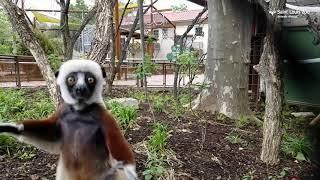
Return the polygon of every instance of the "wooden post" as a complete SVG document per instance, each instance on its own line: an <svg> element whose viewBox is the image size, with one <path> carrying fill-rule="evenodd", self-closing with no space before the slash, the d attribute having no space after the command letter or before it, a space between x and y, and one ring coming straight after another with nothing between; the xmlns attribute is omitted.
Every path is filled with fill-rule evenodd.
<svg viewBox="0 0 320 180"><path fill-rule="evenodd" d="M116 33L115 37L116 35L115 41L116 41L115 43L116 47L115 49L116 53L116 57L117 63L121 57L121 28L117 28L119 27L119 1L117 0L115 0L114 15L115 13L115 25ZM121 78L122 68L120 67L117 78L119 81Z"/></svg>
<svg viewBox="0 0 320 180"><path fill-rule="evenodd" d="M19 61L16 55L14 58L15 63L16 77L16 84L19 90L21 88L21 84L20 71Z"/></svg>

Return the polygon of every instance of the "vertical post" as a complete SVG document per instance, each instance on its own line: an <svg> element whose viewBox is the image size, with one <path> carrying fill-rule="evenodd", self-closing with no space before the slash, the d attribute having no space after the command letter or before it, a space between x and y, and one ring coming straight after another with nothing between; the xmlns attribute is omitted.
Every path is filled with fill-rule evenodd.
<svg viewBox="0 0 320 180"><path fill-rule="evenodd" d="M16 73L16 84L19 90L21 88L21 84L20 71L19 61L17 57L18 56L14 56L15 65Z"/></svg>
<svg viewBox="0 0 320 180"><path fill-rule="evenodd" d="M140 30L141 44L142 60L142 65L144 69L145 63L145 43L144 26L144 21L143 4L143 0L140 0L138 1L139 5L139 18ZM147 94L147 79L145 73L144 75L144 84L145 94L146 100L148 99Z"/></svg>
<svg viewBox="0 0 320 180"><path fill-rule="evenodd" d="M85 57L84 42L84 31L85 27L81 32L81 50L82 48L83 57ZM81 17L82 15L82 22L84 18L84 13L82 9Z"/></svg>
<svg viewBox="0 0 320 180"><path fill-rule="evenodd" d="M120 35L121 28L117 28L119 27L119 1L117 0L115 0L114 14L115 16L115 27L114 27L116 31L115 46L116 44L115 52L116 50L116 59L119 63L119 61L121 57L121 33ZM121 78L121 74L122 68L120 67L117 78L119 81Z"/></svg>

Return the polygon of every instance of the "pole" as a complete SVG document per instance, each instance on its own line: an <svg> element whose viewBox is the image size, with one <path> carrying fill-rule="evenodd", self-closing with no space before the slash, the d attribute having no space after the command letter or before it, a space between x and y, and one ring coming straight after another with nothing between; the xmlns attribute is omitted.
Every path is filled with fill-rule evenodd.
<svg viewBox="0 0 320 180"><path fill-rule="evenodd" d="M114 11L115 15L115 27L114 27L116 31L115 46L116 44L115 52L116 50L116 60L119 62L121 55L121 36L120 34L121 28L117 28L119 27L119 4L118 0L115 0L115 7ZM121 67L118 73L117 79L120 80L121 78Z"/></svg>
<svg viewBox="0 0 320 180"><path fill-rule="evenodd" d="M141 45L142 59L143 57L142 66L144 69L145 65L145 43L144 26L144 21L143 4L143 0L139 0L138 2L139 8L139 13L140 29ZM147 79L145 73L144 75L144 82L145 96L146 100L145 98L146 102L148 98L147 95Z"/></svg>

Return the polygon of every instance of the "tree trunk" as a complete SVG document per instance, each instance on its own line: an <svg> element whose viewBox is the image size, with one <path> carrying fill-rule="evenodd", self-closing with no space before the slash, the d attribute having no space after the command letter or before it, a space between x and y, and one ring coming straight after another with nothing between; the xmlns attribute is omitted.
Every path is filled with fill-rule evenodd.
<svg viewBox="0 0 320 180"><path fill-rule="evenodd" d="M113 0L98 0L96 1L97 7L97 12L96 29L93 47L89 55L89 59L93 60L99 63L100 64L104 63L108 53L110 45L110 41L112 40L112 36L113 10Z"/></svg>
<svg viewBox="0 0 320 180"><path fill-rule="evenodd" d="M248 86L249 65L250 61L249 54L250 56L251 31L253 12L252 5L246 0L240 0L236 1L230 0L216 0L214 1L208 1L209 17L209 32L208 53L208 57L206 61L205 78L205 83L210 85L209 89L204 89L193 103L193 108L203 110L222 113L231 118L237 119L242 116L247 115L249 111Z"/></svg>
<svg viewBox="0 0 320 180"><path fill-rule="evenodd" d="M272 165L279 163L279 154L280 146L282 135L281 129L282 107L283 104L282 87L280 65L280 60L279 53L276 46L279 44L279 38L278 36L281 28L277 20L277 15L272 16L269 12L266 12L267 18L267 24L266 37L264 43L264 47L263 52L261 56L259 64L254 67L257 71L264 82L265 86L265 96L266 94L265 107L264 121L263 128L263 139L261 156L261 160L266 163ZM269 6L270 11L275 11L283 9L285 4L285 0L271 0Z"/></svg>
<svg viewBox="0 0 320 180"><path fill-rule="evenodd" d="M58 89L56 84L56 80L47 57L43 49L34 34L27 21L25 16L25 12L14 4L11 0L1 0L0 3L5 10L13 27L16 31L22 41L30 51L34 57L46 82L51 97L57 106L60 101L60 97Z"/></svg>
<svg viewBox="0 0 320 180"><path fill-rule="evenodd" d="M280 122L282 114L282 104L281 83L280 70L278 53L276 50L274 43L274 33L273 29L269 27L267 30L267 34L265 40L264 48L259 64L254 67L265 81L266 93L265 111L263 129L263 139L261 156L261 160L269 164L273 165L279 163L279 149L281 141L281 122Z"/></svg>

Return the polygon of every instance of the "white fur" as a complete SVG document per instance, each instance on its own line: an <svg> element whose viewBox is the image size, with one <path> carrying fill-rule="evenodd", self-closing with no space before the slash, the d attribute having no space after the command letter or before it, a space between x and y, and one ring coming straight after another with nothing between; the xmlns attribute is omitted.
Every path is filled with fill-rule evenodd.
<svg viewBox="0 0 320 180"><path fill-rule="evenodd" d="M90 98L86 103L85 101L86 105L88 105L94 103L104 104L102 96L103 86L105 83L105 81L102 74L101 66L97 63L93 61L89 60L69 60L62 65L59 70L59 74L57 79L57 83L60 87L61 94L64 101L68 104L72 105L77 109L79 110L85 107L84 106L83 104L79 104L77 100L76 100L69 94L66 83L66 79L68 75L69 74L73 72L90 72L95 76L96 80L96 86L92 96Z"/></svg>

